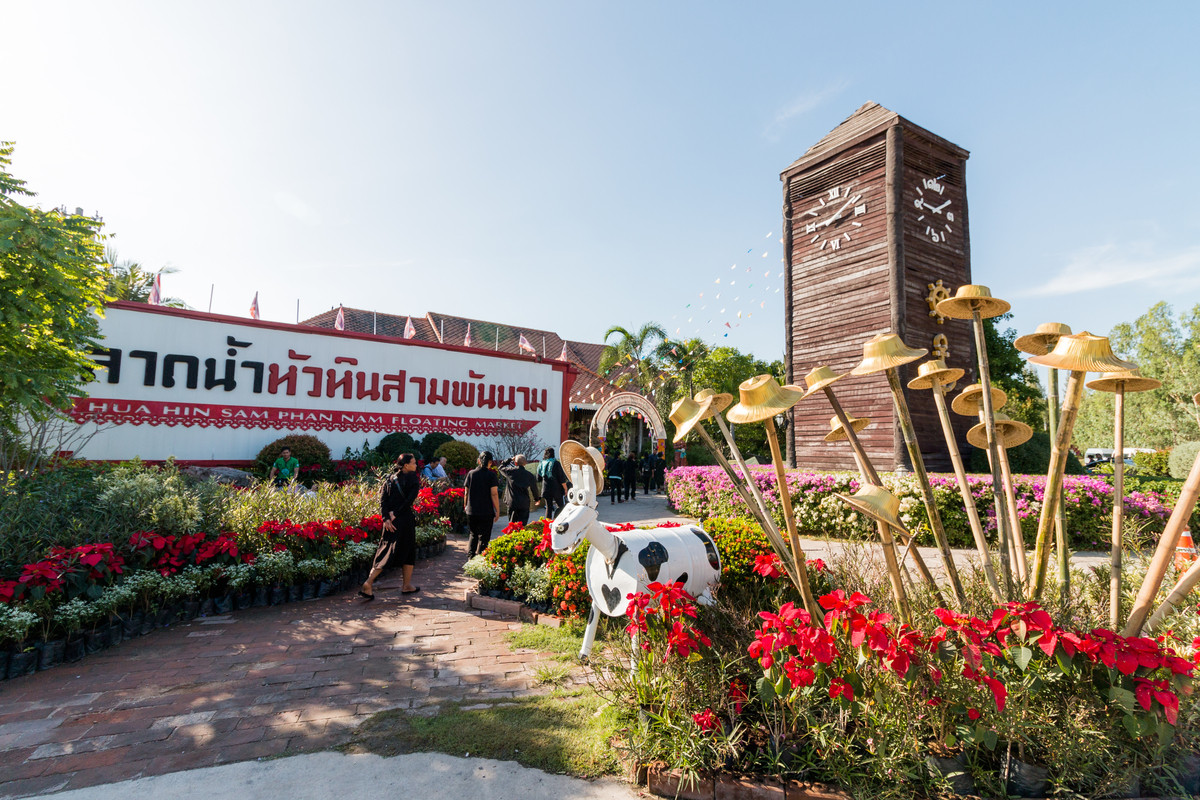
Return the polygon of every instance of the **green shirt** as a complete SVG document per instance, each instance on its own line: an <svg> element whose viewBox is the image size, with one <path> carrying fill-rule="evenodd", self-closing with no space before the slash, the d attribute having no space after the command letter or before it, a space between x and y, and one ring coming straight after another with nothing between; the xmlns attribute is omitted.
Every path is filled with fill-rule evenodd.
<svg viewBox="0 0 1200 800"><path fill-rule="evenodd" d="M285 462L282 457L275 459L273 467L278 473L276 477L281 481L288 481L294 476L300 465L298 460L294 457L290 458Z"/></svg>

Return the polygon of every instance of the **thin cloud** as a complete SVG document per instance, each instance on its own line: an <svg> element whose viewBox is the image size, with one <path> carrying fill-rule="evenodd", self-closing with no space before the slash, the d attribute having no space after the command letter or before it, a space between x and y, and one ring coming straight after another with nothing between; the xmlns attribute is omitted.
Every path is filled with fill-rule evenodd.
<svg viewBox="0 0 1200 800"><path fill-rule="evenodd" d="M273 198L277 206L288 215L302 222L316 225L320 220L320 215L310 205L300 198L288 192L280 190L274 193Z"/></svg>
<svg viewBox="0 0 1200 800"><path fill-rule="evenodd" d="M1171 254L1157 255L1150 252L1152 248L1144 243L1121 246L1108 244L1085 248L1073 254L1061 271L1042 284L1019 293L1026 296L1061 296L1112 288L1133 283L1141 283L1156 286L1168 285L1177 289L1200 283L1200 246L1190 247Z"/></svg>
<svg viewBox="0 0 1200 800"><path fill-rule="evenodd" d="M794 99L791 103L779 110L764 132L765 137L772 141L777 141L788 124L793 119L814 110L831 98L840 93L849 85L846 81L840 81L819 90L804 94Z"/></svg>

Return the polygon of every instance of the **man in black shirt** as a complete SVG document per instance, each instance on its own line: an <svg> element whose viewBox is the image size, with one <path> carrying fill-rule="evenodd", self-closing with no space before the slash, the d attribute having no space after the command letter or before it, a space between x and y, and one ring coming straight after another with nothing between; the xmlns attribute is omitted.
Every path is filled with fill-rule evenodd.
<svg viewBox="0 0 1200 800"><path fill-rule="evenodd" d="M468 473L465 486L464 500L470 533L468 548L468 558L483 553L490 541L492 526L499 516L498 480L494 471L490 468L494 460L491 452L485 450L479 456L477 468Z"/></svg>
<svg viewBox="0 0 1200 800"><path fill-rule="evenodd" d="M608 463L606 485L610 486L610 503L623 503L623 480L625 468L625 464L618 454Z"/></svg>
<svg viewBox="0 0 1200 800"><path fill-rule="evenodd" d="M636 500L636 493L638 474L638 461L632 452L627 455L624 463L625 467L623 476L624 480L625 499L630 500Z"/></svg>
<svg viewBox="0 0 1200 800"><path fill-rule="evenodd" d="M525 468L527 461L523 454L519 454L499 464L499 472L506 479L507 485L505 496L505 502L509 509L509 522L518 522L524 525L528 523L531 491L536 484L535 476Z"/></svg>

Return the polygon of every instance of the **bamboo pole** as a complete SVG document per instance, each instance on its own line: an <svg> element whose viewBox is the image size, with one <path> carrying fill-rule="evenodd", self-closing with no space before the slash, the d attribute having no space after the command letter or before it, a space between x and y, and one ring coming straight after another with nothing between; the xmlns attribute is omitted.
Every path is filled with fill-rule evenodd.
<svg viewBox="0 0 1200 800"><path fill-rule="evenodd" d="M806 608L816 624L821 615L820 609L812 592L807 573L805 562L805 555L800 543L792 504L777 436L777 429L773 418L769 418L764 421L776 475L777 489L781 499L790 542L798 576L802 583L801 592Z"/></svg>
<svg viewBox="0 0 1200 800"><path fill-rule="evenodd" d="M1114 488L1110 580L1110 629L1116 631L1121 622L1121 600L1123 548L1124 496L1124 381L1118 381L1116 385L1115 400L1114 443Z"/></svg>
<svg viewBox="0 0 1200 800"><path fill-rule="evenodd" d="M1169 595L1151 617L1148 623L1149 632L1153 634L1157 633L1167 615L1180 606L1184 600L1200 581L1200 559L1192 564L1189 568L1181 577Z"/></svg>
<svg viewBox="0 0 1200 800"><path fill-rule="evenodd" d="M911 611L906 594L890 526L881 520L875 520L881 543L894 601L904 623L912 625ZM827 386L825 392L848 439L853 436L853 448L856 461L863 481L878 486L882 486L880 479L861 447L850 420L834 396L831 389Z"/></svg>
<svg viewBox="0 0 1200 800"><path fill-rule="evenodd" d="M995 509L998 535L1002 551L1006 557L1003 567L1004 576L1011 595L1014 573L1019 578L1019 571L1015 570L1012 536L1014 532L1007 514L996 493L997 479L1003 490L998 449L994 407L991 392L990 365L982 316L977 304L972 304L972 321L979 371L979 379L982 390L981 413L985 426L987 449L993 480L993 498Z"/></svg>
<svg viewBox="0 0 1200 800"><path fill-rule="evenodd" d="M861 443L848 418L830 387L826 386L824 392L840 421L846 434L856 459L868 482L876 486L883 486L880 476L867 456ZM924 580L944 604L940 587L918 550L913 546L911 538L902 531L897 530L896 534L902 544L907 546L906 554L911 551L914 565ZM899 561L903 565L903 556Z"/></svg>
<svg viewBox="0 0 1200 800"><path fill-rule="evenodd" d="M1126 637L1139 635L1173 556L1181 534L1187 525L1200 493L1200 453L1196 458L1159 542L1122 633Z"/></svg>
<svg viewBox="0 0 1200 800"><path fill-rule="evenodd" d="M693 429L699 434L701 439L714 455L720 465L730 478L736 491L751 513L758 521L775 549L782 555L788 553L788 546L769 515L749 493L742 480L751 480L749 475L739 478L732 466L701 424L697 424ZM793 563L789 563L787 559L782 559L785 569L796 588L803 594Z"/></svg>
<svg viewBox="0 0 1200 800"><path fill-rule="evenodd" d="M1003 442L997 442L1001 473L1004 483L1005 498L1011 533L1012 551L1018 578L1022 586L1027 585L1028 581L1026 554L1015 492L1015 485L1007 454L1007 449Z"/></svg>
<svg viewBox="0 0 1200 800"><path fill-rule="evenodd" d="M1034 572L1030 596L1033 601L1039 601L1045 585L1050 553L1050 541L1057 504L1061 502L1063 479L1073 429L1082 396L1086 372L1072 370L1069 376L1057 434L1053 443L1036 540Z"/></svg>
<svg viewBox="0 0 1200 800"><path fill-rule="evenodd" d="M1014 539L1007 500L1007 493L1004 489L1004 479L998 456L999 449L995 457L985 450L992 480L993 502L997 531L999 552L1003 554L1002 563L1002 572L1007 593L1010 598L1015 597L1015 588L1022 583L1020 573L1016 565L1017 561ZM978 419L983 420L982 408Z"/></svg>
<svg viewBox="0 0 1200 800"><path fill-rule="evenodd" d="M1064 604L1068 602L1070 595L1070 572L1069 568L1070 554L1068 545L1065 512L1065 506L1061 497L1055 511L1055 531L1058 569L1060 585L1060 599ZM1049 394L1048 403L1049 407L1048 412L1049 433L1051 441L1055 441L1059 416L1059 380L1057 368L1048 367Z"/></svg>
<svg viewBox="0 0 1200 800"><path fill-rule="evenodd" d="M961 609L966 607L966 598L940 517L932 490L915 435L910 413L903 392L896 368L885 370L914 472L921 490L927 513L943 565L958 607Z"/></svg>
<svg viewBox="0 0 1200 800"><path fill-rule="evenodd" d="M980 557L983 571L994 601L999 605L1005 599L1000 589L990 555L990 550L966 474L965 467L960 453L945 399L944 388L935 376L932 382L932 389L947 448L951 459L971 531Z"/></svg>

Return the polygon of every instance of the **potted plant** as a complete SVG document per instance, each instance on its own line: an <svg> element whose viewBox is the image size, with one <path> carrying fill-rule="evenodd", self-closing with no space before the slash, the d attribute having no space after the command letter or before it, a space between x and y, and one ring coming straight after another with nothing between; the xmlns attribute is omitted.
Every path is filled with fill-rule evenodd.
<svg viewBox="0 0 1200 800"><path fill-rule="evenodd" d="M296 565L296 573L302 581L302 595L301 599L306 600L315 599L321 579L327 576L328 565L325 561L311 558L299 561Z"/></svg>
<svg viewBox="0 0 1200 800"><path fill-rule="evenodd" d="M6 674L9 679L32 673L37 669L38 650L28 640L29 633L38 622L37 616L23 608L0 606L0 611L4 612L0 617L0 640L9 642L9 656Z"/></svg>
<svg viewBox="0 0 1200 800"><path fill-rule="evenodd" d="M53 624L64 635L65 645L62 660L68 662L79 661L85 654L85 643L82 631L86 623L93 615L92 604L76 598L57 607L53 613Z"/></svg>

